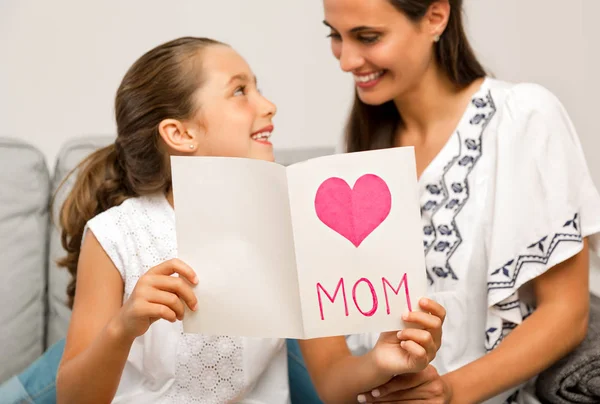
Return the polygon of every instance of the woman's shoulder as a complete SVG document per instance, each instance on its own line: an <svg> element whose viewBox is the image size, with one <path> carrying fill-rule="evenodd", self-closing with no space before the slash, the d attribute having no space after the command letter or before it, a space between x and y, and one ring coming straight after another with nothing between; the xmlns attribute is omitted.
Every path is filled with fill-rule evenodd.
<svg viewBox="0 0 600 404"><path fill-rule="evenodd" d="M564 108L558 97L546 87L540 84L532 82L510 82L491 78L487 78L488 84L492 98L497 100L496 107L502 109L503 117L508 117L516 119L528 116L532 114L537 113L544 115L550 115L563 110Z"/></svg>
<svg viewBox="0 0 600 404"><path fill-rule="evenodd" d="M503 143L509 142L513 147L537 148L549 142L551 137L559 141L571 141L577 137L576 132L566 108L555 94L547 88L540 84L528 82L514 83L493 79L489 79L489 93L496 106L498 142Z"/></svg>

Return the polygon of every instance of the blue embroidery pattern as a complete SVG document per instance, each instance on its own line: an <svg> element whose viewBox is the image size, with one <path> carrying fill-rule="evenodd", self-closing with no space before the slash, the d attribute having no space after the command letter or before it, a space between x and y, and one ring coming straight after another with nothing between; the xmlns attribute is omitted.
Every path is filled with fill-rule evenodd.
<svg viewBox="0 0 600 404"><path fill-rule="evenodd" d="M430 284L434 284L436 279L448 279L456 281L458 278L449 261L462 242L462 238L455 219L469 199L470 193L468 178L482 154L482 139L486 128L496 112L495 104L489 91L484 97L475 97L472 101L470 107L475 109L469 121L469 126L462 127L455 133L458 143L458 151L444 167L442 174L437 183L429 183L425 187L421 208L423 226L424 246L427 265L427 276Z"/></svg>
<svg viewBox="0 0 600 404"><path fill-rule="evenodd" d="M567 221L563 226L564 232L554 234L550 242L545 246L548 236L546 236L539 240L528 246L529 254L519 256L516 260L512 259L502 266L491 273L491 279L488 283L488 290L513 288L515 284L522 267L526 264L536 263L545 265L558 245L563 242L582 242L581 234L578 223L578 214L575 214L573 218ZM538 252L541 252L541 256Z"/></svg>
<svg viewBox="0 0 600 404"><path fill-rule="evenodd" d="M524 267L529 264L538 265L547 265L553 253L559 245L569 242L581 243L582 239L578 213L574 214L573 218L566 221L560 232L546 236L528 246L526 254L520 255L515 259L510 260L502 266L491 273L488 283L488 292L495 289L501 289L514 288L517 283L518 277ZM515 323L503 320L501 326L491 326L486 331L486 350L490 351L496 348L509 333L517 326ZM501 303L495 305L493 309L506 312L516 310L523 320L533 313L535 308L519 300L518 291L516 291Z"/></svg>

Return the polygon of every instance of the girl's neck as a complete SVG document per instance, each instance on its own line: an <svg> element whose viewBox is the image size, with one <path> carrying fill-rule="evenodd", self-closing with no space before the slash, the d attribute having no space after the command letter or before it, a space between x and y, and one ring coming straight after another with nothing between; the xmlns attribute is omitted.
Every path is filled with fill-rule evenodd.
<svg viewBox="0 0 600 404"><path fill-rule="evenodd" d="M166 193L165 196L168 202L171 206L172 207L174 207L174 201L172 189L171 187Z"/></svg>

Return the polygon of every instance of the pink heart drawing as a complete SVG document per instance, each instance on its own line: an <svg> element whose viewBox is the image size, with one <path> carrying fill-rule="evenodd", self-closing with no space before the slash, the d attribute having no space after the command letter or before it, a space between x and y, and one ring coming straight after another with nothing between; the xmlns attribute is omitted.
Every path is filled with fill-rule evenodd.
<svg viewBox="0 0 600 404"><path fill-rule="evenodd" d="M371 234L387 217L391 209L391 193L385 181L374 174L367 174L359 177L352 190L345 180L335 177L325 180L318 188L315 199L315 208L317 216L324 224L350 241L355 247L359 247L363 240Z"/></svg>

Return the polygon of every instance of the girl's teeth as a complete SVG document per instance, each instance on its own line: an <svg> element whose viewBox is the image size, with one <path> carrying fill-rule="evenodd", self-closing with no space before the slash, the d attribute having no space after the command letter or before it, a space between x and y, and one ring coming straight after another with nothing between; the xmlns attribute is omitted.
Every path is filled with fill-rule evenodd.
<svg viewBox="0 0 600 404"><path fill-rule="evenodd" d="M364 76L359 76L355 75L354 77L356 82L364 83L372 81L382 76L383 74L383 70L379 72L374 73Z"/></svg>
<svg viewBox="0 0 600 404"><path fill-rule="evenodd" d="M269 132L262 132L264 133L259 133L251 136L252 139L254 140L258 140L267 139L270 137L271 133Z"/></svg>

